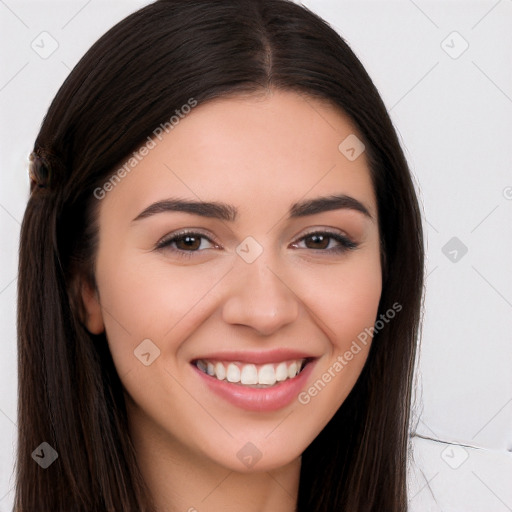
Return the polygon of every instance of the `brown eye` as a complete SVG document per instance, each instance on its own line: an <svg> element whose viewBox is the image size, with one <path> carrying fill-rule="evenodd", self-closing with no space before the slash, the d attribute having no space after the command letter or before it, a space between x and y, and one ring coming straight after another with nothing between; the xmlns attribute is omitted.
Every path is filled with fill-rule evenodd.
<svg viewBox="0 0 512 512"><path fill-rule="evenodd" d="M315 234L305 237L304 239L306 242L306 246L311 249L326 249L329 245L330 240L332 237L321 234ZM312 242L308 244L308 240Z"/></svg>
<svg viewBox="0 0 512 512"><path fill-rule="evenodd" d="M195 253L200 253L206 249L217 248L216 244L207 236L198 232L182 232L170 235L158 242L155 249L174 253L179 256L190 256Z"/></svg>
<svg viewBox="0 0 512 512"><path fill-rule="evenodd" d="M358 244L354 242L342 234L333 232L321 232L313 232L306 235L293 244L295 247L321 251L328 254L337 253L341 253L358 247Z"/></svg>
<svg viewBox="0 0 512 512"><path fill-rule="evenodd" d="M203 237L196 236L190 235L185 235L174 239L176 248L180 250L189 250L193 251L198 250L201 244L201 240Z"/></svg>

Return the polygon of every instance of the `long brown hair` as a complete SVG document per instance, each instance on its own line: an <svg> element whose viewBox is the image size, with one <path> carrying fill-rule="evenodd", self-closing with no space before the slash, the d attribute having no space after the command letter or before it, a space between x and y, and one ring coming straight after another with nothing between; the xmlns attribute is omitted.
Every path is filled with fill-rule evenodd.
<svg viewBox="0 0 512 512"><path fill-rule="evenodd" d="M423 235L417 199L408 166L386 109L365 69L341 37L315 14L289 0L159 0L126 17L97 41L74 68L55 97L42 124L33 149L46 169L47 186L33 185L21 228L18 291L18 359L19 391L15 505L16 512L65 511L153 511L128 432L123 392L104 334L93 336L85 329L77 285L80 276L94 285L94 262L97 245L97 213L99 202L92 191L104 184L119 163L139 147L154 130L192 97L200 104L218 97L261 92L272 87L326 100L349 115L364 141L377 198L383 267L383 287L378 316L400 304L401 312L374 336L368 359L354 388L330 422L303 453L297 511L302 512L406 512L406 469L412 386L423 289ZM58 459L44 470L30 456L43 441L57 451Z"/></svg>

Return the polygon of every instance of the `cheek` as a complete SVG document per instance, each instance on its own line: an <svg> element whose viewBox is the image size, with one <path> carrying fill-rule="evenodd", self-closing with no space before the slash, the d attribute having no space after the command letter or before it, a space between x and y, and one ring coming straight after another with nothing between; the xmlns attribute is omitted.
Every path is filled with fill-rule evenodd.
<svg viewBox="0 0 512 512"><path fill-rule="evenodd" d="M215 285L218 280L218 272L206 271L207 267L176 267L156 262L146 254L134 255L123 257L122 253L111 249L99 254L96 275L106 332L113 358L120 373L135 363L134 351L144 339L150 339L160 350L174 339L179 339L184 330L189 329L189 323L202 309L202 300Z"/></svg>
<svg viewBox="0 0 512 512"><path fill-rule="evenodd" d="M373 326L376 319L382 288L381 266L378 254L369 252L365 254L354 253L346 263L323 268L314 268L309 272L298 273L296 280L301 295L307 298L307 306L319 320L319 325L323 327L327 338L331 341L333 351L346 350L351 343L366 328Z"/></svg>
<svg viewBox="0 0 512 512"><path fill-rule="evenodd" d="M301 284L308 292L308 307L317 319L317 323L323 330L328 344L325 355L317 363L315 370L315 379L298 396L299 407L305 411L303 427L314 434L311 439L325 426L346 399L360 375L366 361L371 345L371 337L369 328L373 327L377 316L382 287L380 264L377 258L370 258L367 262L362 259L345 267L341 266L323 277L316 272L316 281L319 286L313 286L305 280Z"/></svg>

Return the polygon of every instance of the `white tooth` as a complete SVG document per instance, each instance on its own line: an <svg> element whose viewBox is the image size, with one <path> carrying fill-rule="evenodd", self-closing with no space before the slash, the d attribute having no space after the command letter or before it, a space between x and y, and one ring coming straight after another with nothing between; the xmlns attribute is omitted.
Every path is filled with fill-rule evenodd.
<svg viewBox="0 0 512 512"><path fill-rule="evenodd" d="M218 362L215 366L215 374L218 380L224 380L226 377L226 371L224 366L222 363Z"/></svg>
<svg viewBox="0 0 512 512"><path fill-rule="evenodd" d="M235 383L240 382L240 370L235 364L231 363L228 366L227 371L226 378L228 382L230 382Z"/></svg>
<svg viewBox="0 0 512 512"><path fill-rule="evenodd" d="M254 384L258 384L258 373L255 364L249 364L243 366L240 378L240 382L243 384L247 384L251 385Z"/></svg>
<svg viewBox="0 0 512 512"><path fill-rule="evenodd" d="M258 383L261 384L271 385L275 384L276 380L276 375L272 364L266 364L261 367L258 373Z"/></svg>
<svg viewBox="0 0 512 512"><path fill-rule="evenodd" d="M288 370L287 365L284 361L277 366L277 367L275 371L276 379L279 382L286 380L288 377Z"/></svg>
<svg viewBox="0 0 512 512"><path fill-rule="evenodd" d="M214 376L215 374L215 369L214 365L210 362L208 362L207 365L207 374L211 376Z"/></svg>
<svg viewBox="0 0 512 512"><path fill-rule="evenodd" d="M196 363L196 365L201 371L206 372L206 366L204 362L205 361L199 360Z"/></svg>
<svg viewBox="0 0 512 512"><path fill-rule="evenodd" d="M288 377L291 378L292 378L296 376L298 371L298 366L296 362L292 362L288 368Z"/></svg>

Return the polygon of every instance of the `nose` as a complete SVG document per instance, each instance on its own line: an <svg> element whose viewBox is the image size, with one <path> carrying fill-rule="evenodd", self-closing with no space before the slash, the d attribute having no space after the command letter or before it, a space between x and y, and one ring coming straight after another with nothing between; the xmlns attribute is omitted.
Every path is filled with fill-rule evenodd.
<svg viewBox="0 0 512 512"><path fill-rule="evenodd" d="M235 265L235 271L231 272L229 288L227 292L227 297L222 308L222 319L229 324L248 326L263 335L269 335L298 319L300 309L299 300L291 289L286 279L277 271L269 267L264 259L261 257L254 262L249 264L240 260Z"/></svg>

